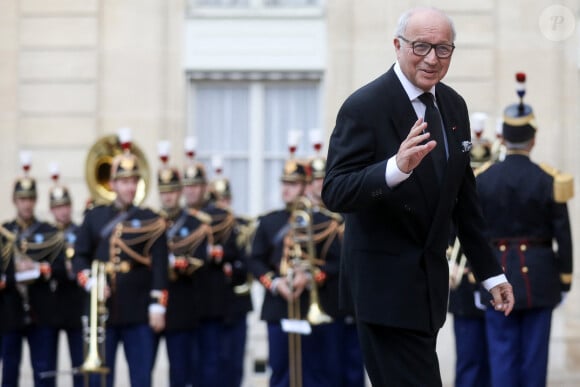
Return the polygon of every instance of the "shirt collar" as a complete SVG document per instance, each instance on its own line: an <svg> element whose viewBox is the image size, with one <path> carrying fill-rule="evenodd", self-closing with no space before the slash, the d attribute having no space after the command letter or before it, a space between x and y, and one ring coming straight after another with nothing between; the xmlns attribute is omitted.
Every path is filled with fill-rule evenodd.
<svg viewBox="0 0 580 387"><path fill-rule="evenodd" d="M402 85L410 101L415 101L418 97L424 93L424 91L413 84L407 78L402 71L397 60L394 66L394 71ZM429 91L433 96L435 101L435 85Z"/></svg>

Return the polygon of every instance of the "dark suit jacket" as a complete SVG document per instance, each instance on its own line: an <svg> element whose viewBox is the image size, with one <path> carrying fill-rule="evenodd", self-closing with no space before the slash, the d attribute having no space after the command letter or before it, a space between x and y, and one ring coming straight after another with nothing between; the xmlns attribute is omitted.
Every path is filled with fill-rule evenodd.
<svg viewBox="0 0 580 387"><path fill-rule="evenodd" d="M436 97L446 130L449 152L446 170L442 182L438 183L430 155L425 158L408 179L392 189L387 186L385 176L387 160L396 153L417 118L415 111L392 67L388 72L355 92L345 101L338 114L336 125L330 140L326 174L322 196L329 210L344 214L346 223L341 260L341 295L343 304L349 302L344 295L350 293L357 319L370 323L433 332L439 329L445 321L448 296L448 266L445 255L452 219L456 222L459 236L479 280L503 273L494 259L490 248L482 236L483 222L475 187L475 180L469 162L469 152L462 152L461 142L471 140L467 107L461 96L444 84L436 85Z"/></svg>

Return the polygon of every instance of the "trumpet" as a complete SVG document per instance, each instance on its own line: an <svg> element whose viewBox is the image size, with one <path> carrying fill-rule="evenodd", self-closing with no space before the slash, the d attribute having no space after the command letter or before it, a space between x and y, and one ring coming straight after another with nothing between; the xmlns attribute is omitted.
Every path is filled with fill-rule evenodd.
<svg viewBox="0 0 580 387"><path fill-rule="evenodd" d="M101 374L102 381L104 381L104 374L109 373L109 368L105 366L105 358L104 354L105 340L105 324L107 317L107 311L105 303L106 270L105 263L95 259L92 263L91 274L94 281L90 293L90 314L88 324L88 337L85 338L88 343L86 358L80 367L79 372L87 374L94 373ZM87 322L85 317L85 326Z"/></svg>

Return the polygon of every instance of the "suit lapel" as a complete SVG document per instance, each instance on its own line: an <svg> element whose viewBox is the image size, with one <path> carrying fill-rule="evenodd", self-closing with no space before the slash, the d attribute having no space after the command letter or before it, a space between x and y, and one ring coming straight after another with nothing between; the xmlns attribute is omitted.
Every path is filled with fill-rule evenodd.
<svg viewBox="0 0 580 387"><path fill-rule="evenodd" d="M389 117L391 117L393 125L401 143L408 135L410 130L415 122L418 118L409 99L403 87L397 77L392 67L386 74L385 92L388 98L385 100L394 101L385 107L389 110ZM429 154L423 161L413 172L411 179L415 179L418 183L425 199L429 203L429 207L434 211L439 198L438 195L434 195L432 187L438 185L436 174L433 162Z"/></svg>

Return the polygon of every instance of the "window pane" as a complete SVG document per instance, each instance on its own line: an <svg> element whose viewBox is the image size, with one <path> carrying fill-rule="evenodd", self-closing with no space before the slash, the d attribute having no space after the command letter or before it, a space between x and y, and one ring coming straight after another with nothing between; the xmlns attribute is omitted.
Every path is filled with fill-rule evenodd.
<svg viewBox="0 0 580 387"><path fill-rule="evenodd" d="M280 191L280 178L283 170L284 162L289 157L288 142L288 130L298 130L302 132L301 140L296 153L296 158L305 158L313 154L313 150L310 144L308 133L310 129L319 127L319 111L318 84L311 82L287 82L289 83L269 84L265 85L265 101L264 120L265 124L264 157L265 168L263 192L266 209L279 208L283 206Z"/></svg>
<svg viewBox="0 0 580 387"><path fill-rule="evenodd" d="M288 83L267 85L265 89L265 131L264 152L267 157L287 158L288 154L288 130L298 130L302 132L301 142L298 146L297 156L302 157L311 153L308 135L309 130L319 127L318 84L314 83Z"/></svg>
<svg viewBox="0 0 580 387"><path fill-rule="evenodd" d="M223 176L230 179L233 199L232 206L235 213L244 214L248 213L250 193L249 174L249 84L237 83L213 83L203 82L196 85L194 112L193 122L194 128L192 135L196 136L198 140L197 152L199 160L205 164L210 181L216 176L211 160L215 156L219 156L222 160Z"/></svg>
<svg viewBox="0 0 580 387"><path fill-rule="evenodd" d="M200 153L211 152L248 152L249 118L248 84L201 84L197 88L195 115L195 126L197 134Z"/></svg>

